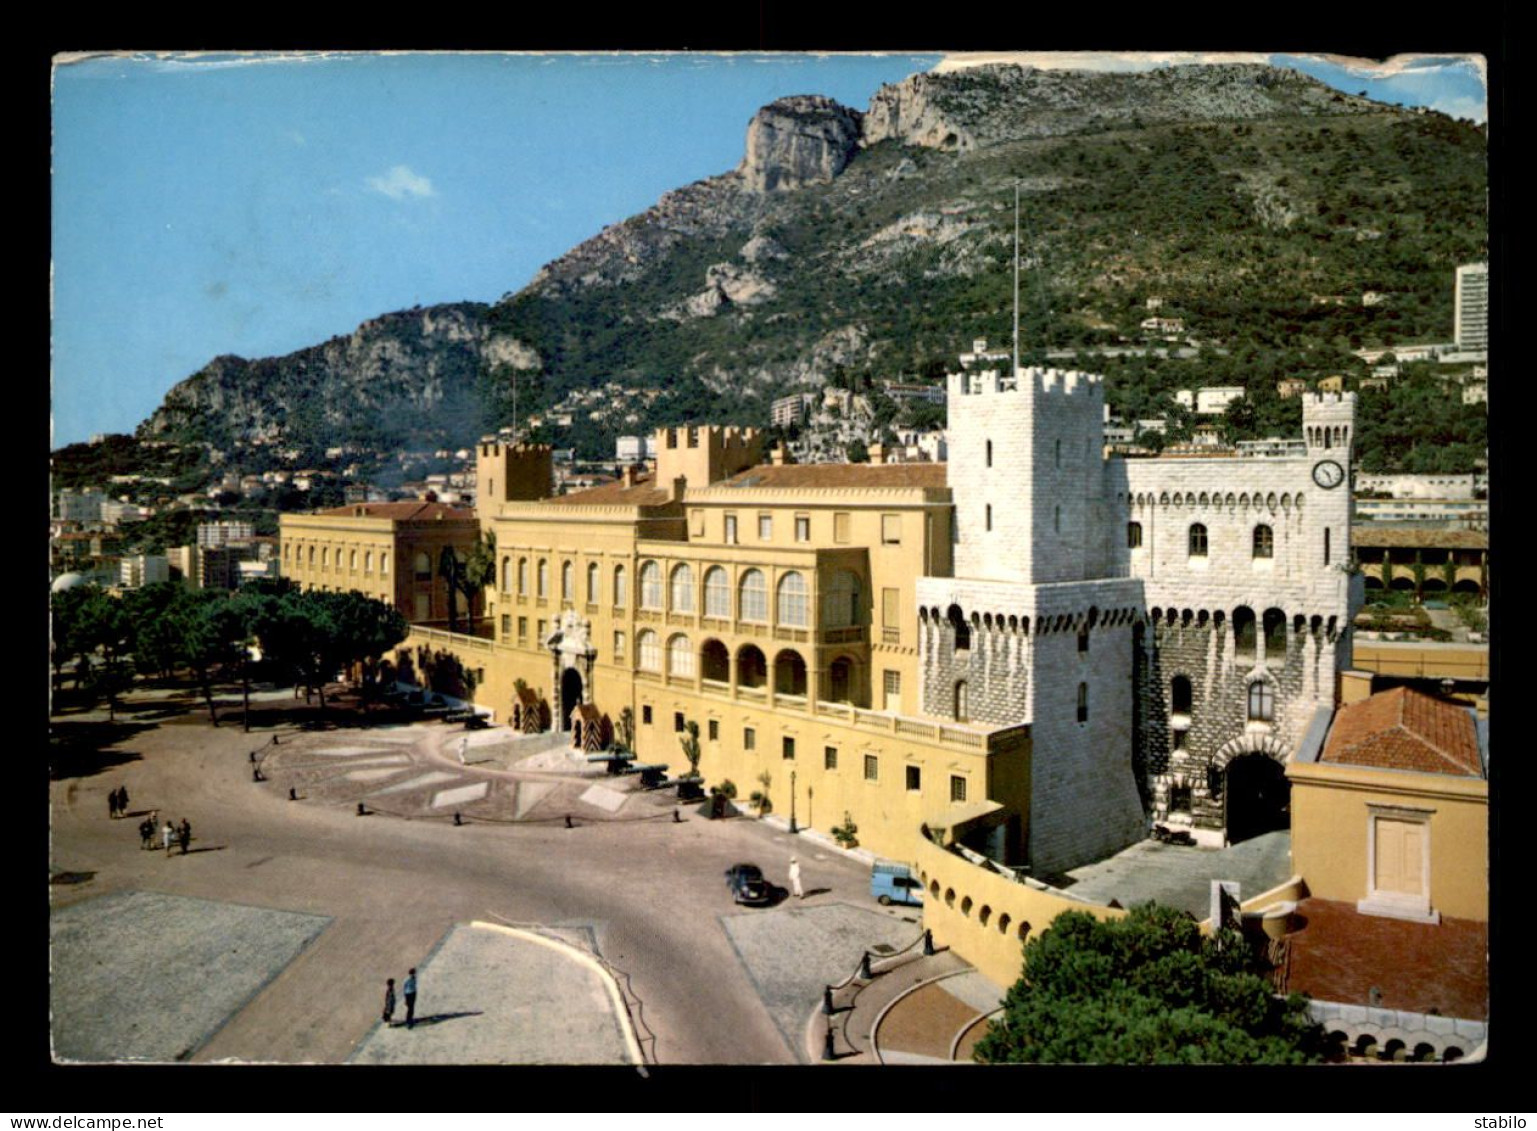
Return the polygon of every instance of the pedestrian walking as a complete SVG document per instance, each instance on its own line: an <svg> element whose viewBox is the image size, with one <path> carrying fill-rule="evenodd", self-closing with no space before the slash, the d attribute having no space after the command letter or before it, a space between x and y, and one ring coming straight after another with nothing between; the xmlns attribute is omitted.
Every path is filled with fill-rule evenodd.
<svg viewBox="0 0 1537 1131"><path fill-rule="evenodd" d="M118 792L118 808L119 816L124 817L128 816L129 796L126 786L120 786Z"/></svg>
<svg viewBox="0 0 1537 1131"><path fill-rule="evenodd" d="M109 806L109 818L116 819L118 815L118 793L115 787L109 794L108 800Z"/></svg>
<svg viewBox="0 0 1537 1131"><path fill-rule="evenodd" d="M794 896L799 899L804 899L804 894L802 886L800 865L797 858L792 856L789 867L788 876Z"/></svg>
<svg viewBox="0 0 1537 1131"><path fill-rule="evenodd" d="M393 1024L392 1018L396 1005L395 980L392 978L387 980L383 1009L383 1023L388 1026Z"/></svg>
<svg viewBox="0 0 1537 1131"><path fill-rule="evenodd" d="M175 829L169 819L165 823L162 830L162 840L165 852L168 857L171 853L171 849L175 839Z"/></svg>
<svg viewBox="0 0 1537 1131"><path fill-rule="evenodd" d="M186 856L190 844L191 836L191 831L190 824L184 820L178 830L178 841L180 846L181 854Z"/></svg>
<svg viewBox="0 0 1537 1131"><path fill-rule="evenodd" d="M139 824L139 829L141 837L141 849L152 849L155 827L153 820L147 817Z"/></svg>
<svg viewBox="0 0 1537 1131"><path fill-rule="evenodd" d="M416 969L411 967L402 987L406 1010L406 1026L411 1029L414 1025L414 1013L417 991Z"/></svg>

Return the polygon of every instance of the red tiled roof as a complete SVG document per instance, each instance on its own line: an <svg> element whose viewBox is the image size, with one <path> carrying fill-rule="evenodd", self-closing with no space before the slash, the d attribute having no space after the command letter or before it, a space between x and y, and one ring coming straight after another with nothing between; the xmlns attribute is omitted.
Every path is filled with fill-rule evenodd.
<svg viewBox="0 0 1537 1131"><path fill-rule="evenodd" d="M735 488L806 489L881 488L943 488L947 486L947 465L943 463L918 462L877 465L867 464L810 464L758 465L714 485Z"/></svg>
<svg viewBox="0 0 1537 1131"><path fill-rule="evenodd" d="M1375 1002L1380 1008L1474 1020L1488 1019L1488 924L1444 917L1438 925L1362 914L1350 903L1310 898L1298 903L1298 914L1307 922L1301 931L1287 936L1288 948L1286 991L1308 994L1316 1000L1365 1005L1373 1003L1372 988L1379 990Z"/></svg>
<svg viewBox="0 0 1537 1131"><path fill-rule="evenodd" d="M1467 709L1401 686L1338 709L1321 756L1321 762L1477 777L1484 777L1475 724Z"/></svg>
<svg viewBox="0 0 1537 1131"><path fill-rule="evenodd" d="M472 510L437 502L413 501L383 503L357 503L315 512L324 516L383 518L399 521L425 521L441 519L471 520L476 516Z"/></svg>
<svg viewBox="0 0 1537 1131"><path fill-rule="evenodd" d="M1351 540L1357 547L1487 549L1489 545L1487 532L1471 530L1429 528L1413 525L1383 525L1372 524L1353 524L1351 528Z"/></svg>
<svg viewBox="0 0 1537 1131"><path fill-rule="evenodd" d="M636 475L634 486L626 486L621 479L546 500L549 504L573 506L658 506L668 503L671 499L670 493L657 487L654 475Z"/></svg>

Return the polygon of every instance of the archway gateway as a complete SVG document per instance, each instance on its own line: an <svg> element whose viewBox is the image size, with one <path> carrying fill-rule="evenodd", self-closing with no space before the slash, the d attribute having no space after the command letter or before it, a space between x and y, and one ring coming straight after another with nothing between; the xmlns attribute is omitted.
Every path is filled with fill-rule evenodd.
<svg viewBox="0 0 1537 1131"><path fill-rule="evenodd" d="M576 706L583 701L583 682L581 674L574 668L566 668L561 677L561 729L570 731L572 725L571 716Z"/></svg>
<svg viewBox="0 0 1537 1131"><path fill-rule="evenodd" d="M1272 831L1289 828L1290 819L1289 804L1290 786L1282 765L1265 753L1250 753L1231 759L1225 770L1224 795L1228 844L1232 844Z"/></svg>

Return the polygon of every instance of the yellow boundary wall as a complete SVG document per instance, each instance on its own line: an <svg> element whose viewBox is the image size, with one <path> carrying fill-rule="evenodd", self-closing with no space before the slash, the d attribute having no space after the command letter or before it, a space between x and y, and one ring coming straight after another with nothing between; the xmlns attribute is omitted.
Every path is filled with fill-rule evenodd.
<svg viewBox="0 0 1537 1131"><path fill-rule="evenodd" d="M1045 929L1058 914L1067 911L1084 911L1102 920L1124 917L1126 911L1056 895L1010 879L976 865L920 836L916 841L914 866L925 890L923 920L937 944L946 945L998 986L1010 987L1023 972L1023 945L1028 935Z"/></svg>

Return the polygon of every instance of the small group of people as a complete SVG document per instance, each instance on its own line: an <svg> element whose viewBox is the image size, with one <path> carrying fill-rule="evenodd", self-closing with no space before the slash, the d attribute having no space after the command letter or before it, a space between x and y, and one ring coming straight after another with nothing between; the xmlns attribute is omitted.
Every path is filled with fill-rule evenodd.
<svg viewBox="0 0 1537 1131"><path fill-rule="evenodd" d="M129 797L126 786L120 786L109 793L109 816L113 819L126 816L129 803Z"/></svg>
<svg viewBox="0 0 1537 1131"><path fill-rule="evenodd" d="M191 822L184 817L179 825L175 825L168 819L159 830L166 855L171 855L173 847L179 845L181 855L187 854L192 837ZM152 813L138 826L141 837L141 849L153 849L158 819L158 811Z"/></svg>
<svg viewBox="0 0 1537 1131"><path fill-rule="evenodd" d="M402 994L406 1008L405 1024L408 1029L414 1027L414 1015L417 992L416 968L411 968L402 986ZM394 1026L393 1017L396 1007L396 999L395 980L391 977L387 982L383 1010L383 1021L386 1026Z"/></svg>

